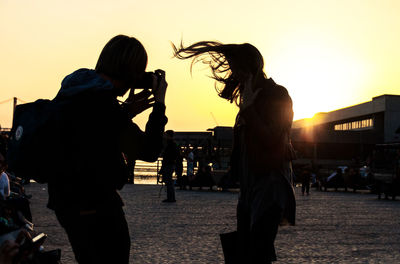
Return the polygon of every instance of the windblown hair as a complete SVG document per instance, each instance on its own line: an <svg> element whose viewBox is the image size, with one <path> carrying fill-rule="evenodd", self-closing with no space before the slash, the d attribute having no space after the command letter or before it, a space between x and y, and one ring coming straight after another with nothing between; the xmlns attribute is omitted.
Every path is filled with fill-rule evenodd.
<svg viewBox="0 0 400 264"><path fill-rule="evenodd" d="M264 72L263 73L264 63L263 58L260 52L252 45L248 43L240 44L223 44L219 42L211 41L202 41L193 44L187 47L184 47L182 41L178 49L174 44L173 46L174 52L174 56L180 59L189 59L193 58L191 65L191 72L194 63L196 63L200 61L210 66L212 73L211 77L217 81L215 87L220 97L227 99L232 103L234 100L238 106L241 99L242 85L241 85L247 78L251 74L256 81L267 78ZM223 84L223 88L218 88L218 82ZM208 54L210 56L203 57Z"/></svg>
<svg viewBox="0 0 400 264"><path fill-rule="evenodd" d="M137 74L141 74L145 69L147 65L147 53L144 47L136 38L123 35L117 35L110 40L104 47L100 55L95 68L96 72L105 74L110 77L117 80L121 80L129 83L133 82Z"/></svg>

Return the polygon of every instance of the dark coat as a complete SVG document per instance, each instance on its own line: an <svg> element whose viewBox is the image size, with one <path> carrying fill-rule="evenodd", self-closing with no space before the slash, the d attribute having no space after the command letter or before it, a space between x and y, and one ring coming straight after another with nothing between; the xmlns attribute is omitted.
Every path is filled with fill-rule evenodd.
<svg viewBox="0 0 400 264"><path fill-rule="evenodd" d="M262 225L261 219L275 207L274 211L280 213L281 223L295 224L295 198L291 182L292 176L291 160L294 159L294 152L290 142L290 131L293 118L292 101L286 89L278 85L271 79L266 79L254 103L239 112L234 129L234 146L231 159L232 173L240 182L240 193L238 211L242 206L250 215L250 230L255 226Z"/></svg>
<svg viewBox="0 0 400 264"><path fill-rule="evenodd" d="M171 140L167 140L167 143L162 156L163 157L163 161L162 164L165 165L176 165L177 159L178 159L180 155L180 151L179 148L175 142L176 141Z"/></svg>
<svg viewBox="0 0 400 264"><path fill-rule="evenodd" d="M164 116L165 108L163 104L155 103L144 132L134 123L124 111L113 94L113 87L111 82L105 80L92 70L81 69L68 76L63 80L61 89L54 100L66 102L58 114L60 139L59 144L54 151L58 158L55 174L48 182L49 200L48 207L55 210L91 210L106 205L124 205L117 191L122 188L128 177L128 171L122 153L126 154L132 160L156 161L162 148L162 140L164 127L168 119Z"/></svg>

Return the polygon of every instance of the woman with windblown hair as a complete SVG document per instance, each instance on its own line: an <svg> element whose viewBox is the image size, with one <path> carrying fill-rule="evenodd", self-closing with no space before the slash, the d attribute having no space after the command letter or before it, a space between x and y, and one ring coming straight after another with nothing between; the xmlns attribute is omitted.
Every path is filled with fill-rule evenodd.
<svg viewBox="0 0 400 264"><path fill-rule="evenodd" d="M192 63L199 61L210 65L213 74L213 78L217 81L216 86L219 96L231 102L235 101L240 108L234 128L234 141L231 162L232 176L240 180L240 193L237 208L237 241L233 256L227 256L223 245L226 263L269 263L276 260L274 242L279 224L287 223L295 225L295 201L293 189L291 184L292 178L291 160L295 158L290 139L290 132L293 118L292 101L286 89L282 86L276 84L271 78L267 78L263 70L264 66L263 57L257 49L250 44L225 44L209 41L201 41L186 47L181 44L179 48L173 46L175 56L180 59L193 59ZM221 89L217 88L218 83L223 85Z"/></svg>

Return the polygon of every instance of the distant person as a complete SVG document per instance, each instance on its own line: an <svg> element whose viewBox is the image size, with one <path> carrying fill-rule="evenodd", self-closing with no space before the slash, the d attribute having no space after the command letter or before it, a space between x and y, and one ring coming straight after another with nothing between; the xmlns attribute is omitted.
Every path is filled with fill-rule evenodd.
<svg viewBox="0 0 400 264"><path fill-rule="evenodd" d="M177 179L177 183L179 187L180 190L183 190L184 188L184 184L185 184L183 176L183 157L179 147L178 145L179 152L178 157L177 155L175 170L176 175Z"/></svg>
<svg viewBox="0 0 400 264"><path fill-rule="evenodd" d="M66 232L78 263L129 263L130 250L131 246L129 232L123 209L124 204L118 192L128 180L128 169L123 157L123 152L132 160L138 159L150 162L156 161L161 151L164 128L167 121L164 103L167 85L164 71L158 70L152 73L145 72L148 60L146 50L136 38L123 35L119 35L112 38L104 47L99 57L95 70L87 69L80 69L65 77L55 100L64 106L58 114L60 139L54 151L58 158L55 165L54 177L48 179L48 188L49 196L48 207L55 211L58 220ZM149 108L153 108L144 132L132 121L133 117ZM125 102L120 103L116 98L126 94L130 89L130 93ZM135 89L147 88L136 94Z"/></svg>
<svg viewBox="0 0 400 264"><path fill-rule="evenodd" d="M218 184L218 187L221 187L222 191L226 191L230 188L234 188L239 186L236 186L236 182L235 179L232 178L231 172L231 168L230 163L226 171L226 172L221 178Z"/></svg>
<svg viewBox="0 0 400 264"><path fill-rule="evenodd" d="M201 191L203 186L208 186L212 191L212 187L214 184L214 182L212 178L211 171L211 166L207 165L203 165L205 166L199 166L199 168L196 174L194 182L192 182L190 186L197 186L201 187L199 188Z"/></svg>
<svg viewBox="0 0 400 264"><path fill-rule="evenodd" d="M0 153L0 200L5 200L10 194L10 182L7 174L6 171L7 166L5 161L4 156L3 157Z"/></svg>
<svg viewBox="0 0 400 264"><path fill-rule="evenodd" d="M335 191L337 191L340 186L341 188L341 186L344 182L343 173L341 168L337 168L336 170L336 174L333 179L333 180ZM354 177L357 178L357 176Z"/></svg>
<svg viewBox="0 0 400 264"><path fill-rule="evenodd" d="M167 142L162 157L163 157L162 164L162 178L166 185L167 189L167 199L163 200L163 202L176 202L175 195L174 181L172 177L176 167L176 162L180 153L179 149L177 145L174 140L174 130L168 130L165 132L166 142Z"/></svg>
<svg viewBox="0 0 400 264"><path fill-rule="evenodd" d="M2 156L0 154L0 202L0 211L6 211L10 212L13 211L17 219L22 226L26 224L31 227L33 226L32 221L32 217L29 200L27 199L25 195L20 195L14 194L13 199L9 199L11 192L12 181L11 181L9 176L6 171L7 167L7 164Z"/></svg>
<svg viewBox="0 0 400 264"><path fill-rule="evenodd" d="M128 176L127 183L130 184L134 184L134 173L136 162L136 160L132 160L128 158L126 154L124 154L125 161L127 165L128 171Z"/></svg>
<svg viewBox="0 0 400 264"><path fill-rule="evenodd" d="M32 214L30 208L30 203L28 199L30 196L25 195L25 192L22 186L13 181L17 180L12 175L7 172L8 165L4 158L0 153L0 200L6 200L5 203L9 206L16 209L19 213L22 222L25 222L31 225L32 219ZM8 199L13 191L14 193L12 199Z"/></svg>
<svg viewBox="0 0 400 264"><path fill-rule="evenodd" d="M0 175L0 200L5 200L10 194L10 185L8 176L5 172L1 172Z"/></svg>
<svg viewBox="0 0 400 264"><path fill-rule="evenodd" d="M234 128L234 143L231 158L231 173L236 174L233 178L240 178L240 194L237 209L237 243L230 244L238 247L232 248L230 254L224 249L226 263L267 263L276 260L274 242L279 224L286 222L295 225L295 201L293 189L291 183L291 160L295 157L289 138L293 116L292 101L286 89L278 85L263 72L264 65L263 58L259 51L251 44L225 44L209 41L201 41L186 47L182 45L177 49L174 45L175 56L180 59L193 59L193 62L200 61L210 65L213 77L221 86L218 90L219 96L231 102L235 101L240 108Z"/></svg>
<svg viewBox="0 0 400 264"><path fill-rule="evenodd" d="M301 189L303 197L305 193L308 195L309 195L310 185L312 175L311 173L311 169L308 167L307 167L303 169L301 177L302 183Z"/></svg>
<svg viewBox="0 0 400 264"><path fill-rule="evenodd" d="M187 173L188 181L192 181L194 176L194 154L193 149L191 146L188 150L187 159Z"/></svg>
<svg viewBox="0 0 400 264"><path fill-rule="evenodd" d="M197 171L192 178L192 179L189 183L189 187L191 191L192 187L197 186L198 186L201 190L203 185L208 185L207 183L209 178L207 177L210 176L211 178L211 171L209 176L209 160L208 149L207 145L203 144L200 148L196 148L196 152L195 156L197 164Z"/></svg>

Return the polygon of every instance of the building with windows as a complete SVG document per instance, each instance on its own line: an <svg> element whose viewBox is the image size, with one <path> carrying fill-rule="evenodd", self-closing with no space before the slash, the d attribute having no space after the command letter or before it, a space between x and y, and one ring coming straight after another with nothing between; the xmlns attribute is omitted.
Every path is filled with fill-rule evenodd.
<svg viewBox="0 0 400 264"><path fill-rule="evenodd" d="M318 113L313 118L298 120L293 122L291 137L293 145L298 155L298 162L302 163L304 162L309 163L311 160L320 164L337 164L344 165L352 160L366 161L377 144L390 143L400 143L400 95L382 95L372 98L371 101L325 113ZM207 147L212 150L217 151L227 160L230 154L233 138L233 131L232 127L216 127L203 132L176 132L175 139L180 146L199 146L200 148Z"/></svg>
<svg viewBox="0 0 400 264"><path fill-rule="evenodd" d="M351 160L353 159L366 160L372 152L376 144L400 142L400 95L381 95L372 99L371 101L345 108L325 113L316 114L313 118L298 120L293 123L292 132L292 142L298 154L299 158L317 160Z"/></svg>

